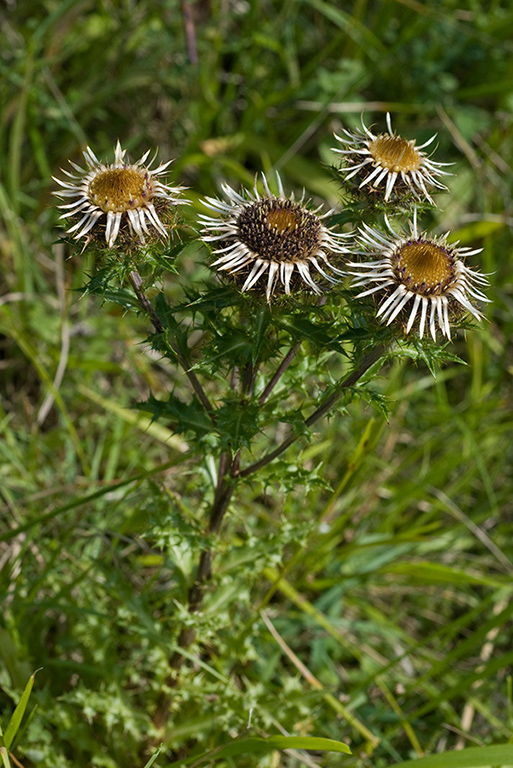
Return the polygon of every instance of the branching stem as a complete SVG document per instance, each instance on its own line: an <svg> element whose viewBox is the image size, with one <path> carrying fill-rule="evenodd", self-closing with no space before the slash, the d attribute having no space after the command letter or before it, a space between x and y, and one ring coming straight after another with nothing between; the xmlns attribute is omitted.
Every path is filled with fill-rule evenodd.
<svg viewBox="0 0 513 768"><path fill-rule="evenodd" d="M227 449L221 454L218 470L217 481L206 530L207 535L218 535L224 516L228 509L238 479L253 474L276 458L298 439L298 435L291 433L278 447L253 464L240 471L240 450L234 456ZM328 413L342 396L343 390L355 385L368 369L382 357L385 348L379 346L364 357L361 363L305 421L305 425L309 427ZM207 546L201 551L195 577L188 593L188 613L193 614L200 610L208 584L212 578L212 548ZM184 653L195 640L196 634L194 627L188 626L182 628L178 640L178 648L173 654L170 660L170 672L167 682L168 687L174 688L178 683L180 670L185 660ZM263 404L298 352L301 343L297 343L290 349L260 396L259 403ZM162 326L152 307L144 293L137 273L131 273L130 278L140 304L150 317L156 329L161 332ZM154 717L154 724L160 728L165 724L171 703L170 694L164 694L161 699ZM243 390L251 389L255 379L255 372L253 368L246 370L242 383ZM231 382L232 388L236 383L237 377L232 373ZM187 374L189 369L183 368Z"/></svg>
<svg viewBox="0 0 513 768"><path fill-rule="evenodd" d="M364 357L359 367L352 372L345 380L340 383L335 391L329 396L325 400L305 421L305 426L309 428L317 421L322 418L329 412L342 396L344 389L354 386L370 367L376 363L382 356L384 352L383 346L378 346ZM299 439L299 435L295 433L291 432L283 442L275 449L253 464L240 471L239 477L246 477L253 474L282 454L290 446Z"/></svg>
<svg viewBox="0 0 513 768"><path fill-rule="evenodd" d="M186 375L195 393L202 404L211 417L215 418L215 410L195 373L191 369L189 363L176 343L166 338L166 341ZM140 275L136 270L132 270L129 274L129 279L138 300L141 309L147 314L157 333L164 335L165 330L153 306L147 296L144 292L142 279Z"/></svg>
<svg viewBox="0 0 513 768"><path fill-rule="evenodd" d="M271 379L260 396L259 401L259 405L263 405L269 396L283 374L287 369L298 352L301 345L301 341L298 341L288 352L285 356Z"/></svg>

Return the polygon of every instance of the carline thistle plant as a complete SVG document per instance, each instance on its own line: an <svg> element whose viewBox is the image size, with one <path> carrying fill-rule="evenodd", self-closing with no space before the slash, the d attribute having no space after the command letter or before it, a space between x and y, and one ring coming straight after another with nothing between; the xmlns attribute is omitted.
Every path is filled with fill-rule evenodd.
<svg viewBox="0 0 513 768"><path fill-rule="evenodd" d="M436 237L419 229L417 204L406 232L390 220L395 209L402 212L407 200L434 206L433 190L444 190L442 165L423 152L435 137L419 147L394 133L387 114L387 132L375 134L365 127L362 135L345 132L347 139L337 137L348 149L334 150L343 156L338 176L343 185L357 178L359 211L363 193L373 198L352 232L339 232L330 220L334 212L286 194L277 175L278 194L272 192L265 174L252 192L221 185L225 200L207 196L202 205L210 212L197 215L204 247L213 248L209 265L215 278L212 285L185 285L186 301L170 301L162 288L155 300L148 294L152 274L143 281L134 264L127 276L139 309L154 327L153 346L165 358L182 369L190 390L183 394L185 385L139 406L183 435L201 461L218 466L212 486L204 488L205 541L182 602L195 621L175 630L179 650L170 654L168 687L173 688L186 657L182 652L201 637L200 610L212 578L212 537L218 536L234 495L247 478L266 477L266 469L301 439L308 439L314 425L337 407L340 399L351 400L357 387L364 391L374 366L412 334L427 348L426 328L436 343L438 329L448 341L465 313L480 321L482 314L475 302L485 302L486 277L464 262L481 252L449 243L448 234ZM181 196L184 187L168 185L164 179L170 164L145 165L149 152L132 164L118 141L112 164L101 162L89 147L84 152L87 170L71 163L76 173L67 173L56 196L71 201L61 206L63 220L70 221L68 235L116 254L116 260L144 258L146 240L153 237L164 253L174 232L165 213L187 203ZM173 694L164 693L154 719L158 728L166 722ZM125 280L128 272L111 270L93 286L103 296L108 280ZM377 194L387 206L384 229L375 224ZM354 320L364 315L370 332L362 334ZM297 485L297 459L291 460L290 482ZM305 387L305 369L318 386ZM187 281L177 262L175 279ZM290 424L285 437L277 425ZM349 372L340 360L353 360ZM202 340L191 344L191 333ZM383 322L390 331L383 335Z"/></svg>
<svg viewBox="0 0 513 768"><path fill-rule="evenodd" d="M399 198L409 191L417 198L425 197L434 206L434 201L428 189L433 187L446 192L447 188L437 177L450 174L442 169L447 164L436 162L422 150L431 145L436 138L436 134L419 147L414 140L408 140L396 134L392 129L390 113L386 117L388 131L384 133L375 134L362 122L363 132L351 132L344 130L345 137L334 134L337 141L343 145L344 149L336 148L332 150L344 157L344 166L340 169L340 173L346 183L353 179L358 180L358 190L367 187L369 191L383 196L384 201L388 201L394 192Z"/></svg>
<svg viewBox="0 0 513 768"><path fill-rule="evenodd" d="M419 232L415 207L409 233L397 234L386 216L387 234L364 224L360 231L359 240L370 257L381 257L376 260L347 264L349 274L354 275L353 286L366 288L356 296L361 298L378 292L384 296L376 315L389 325L407 309L409 302L413 299L405 329L406 334L410 333L419 312L420 318L418 329L419 337L423 338L429 311L429 328L432 338L436 342L436 326L449 339L451 338L450 319L457 320L465 311L473 315L476 320L482 319L482 313L469 301L469 296L482 302L490 301L476 286L485 286L488 282L485 277L464 264L463 259L480 253L482 249L471 249L447 243L447 235L435 237Z"/></svg>
<svg viewBox="0 0 513 768"><path fill-rule="evenodd" d="M222 188L228 202L208 197L203 205L221 216L213 217L202 214L199 218L203 225L202 238L205 242L213 242L217 244L213 252L218 257L211 266L229 275L239 284L242 292L247 291L258 285L260 279L264 280L266 298L269 302L274 290L282 290L288 295L297 290L306 288L317 294L322 292L312 273L319 275L331 284L337 280L325 271L340 275L345 274L329 260L350 252L341 243L348 235L333 232L323 222L332 212L319 213L322 206L310 211L303 197L298 201L285 195L281 180L277 174L279 194L275 196L270 190L266 177L262 174L265 195L261 196L255 183L253 194L245 189L241 195L224 183Z"/></svg>
<svg viewBox="0 0 513 768"><path fill-rule="evenodd" d="M183 187L172 187L162 183L160 177L165 173L172 161L168 161L151 170L152 161L145 165L151 150L147 151L139 160L133 163L126 162L126 152L118 141L115 149L114 162L109 164L101 163L89 146L83 153L87 169L82 168L70 160L76 174L63 170L68 180L53 179L63 188L53 194L62 199L71 199L70 203L60 205L59 209L64 209L61 219L71 218L77 221L66 231L77 240L85 238L87 244L94 234L102 233L109 248L113 247L121 231L127 227L129 238L135 236L141 245L145 245L145 238L154 234L161 238L167 236L167 231L160 217L162 211L180 202L179 197Z"/></svg>

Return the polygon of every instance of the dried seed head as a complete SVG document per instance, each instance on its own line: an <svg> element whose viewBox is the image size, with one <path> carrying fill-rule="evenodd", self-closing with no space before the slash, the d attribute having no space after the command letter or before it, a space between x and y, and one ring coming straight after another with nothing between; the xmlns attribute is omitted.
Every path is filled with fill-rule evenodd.
<svg viewBox="0 0 513 768"><path fill-rule="evenodd" d="M91 202L101 208L105 213L109 211L118 212L125 212L130 209L142 207L153 197L154 192L149 173L142 169L126 168L119 169L115 168L98 173L90 182L89 191Z"/></svg>
<svg viewBox="0 0 513 768"><path fill-rule="evenodd" d="M238 219L239 238L253 253L278 262L294 262L307 260L309 256L314 255L321 245L321 220L314 214L308 211L299 203L289 200L285 200L265 198L243 208Z"/></svg>
<svg viewBox="0 0 513 768"><path fill-rule="evenodd" d="M398 173L402 172L407 173L412 171L416 171L422 166L422 155L415 147L415 140L409 141L398 136L394 135L382 134L375 139L369 142L369 151L375 162L375 164L394 172Z"/></svg>
<svg viewBox="0 0 513 768"><path fill-rule="evenodd" d="M328 260L335 255L349 252L340 242L346 235L335 233L322 222L332 211L319 215L319 209L310 210L303 200L295 201L293 197L286 197L278 176L279 196L270 192L265 175L263 181L266 194L262 197L255 186L253 195L246 190L240 195L227 185L222 186L228 202L212 198L206 198L205 206L221 216L215 217L201 215L200 219L204 223L203 240L220 245L214 252L218 257L212 266L229 275L246 291L259 287L260 278L264 279L267 302L278 291L283 290L287 295L294 291L306 288L318 294L322 291L315 279L319 276L332 283L336 281L330 273L344 274Z"/></svg>

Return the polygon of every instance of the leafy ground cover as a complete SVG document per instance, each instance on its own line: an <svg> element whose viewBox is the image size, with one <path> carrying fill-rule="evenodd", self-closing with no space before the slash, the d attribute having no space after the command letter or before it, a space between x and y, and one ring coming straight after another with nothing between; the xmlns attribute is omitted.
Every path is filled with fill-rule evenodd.
<svg viewBox="0 0 513 768"><path fill-rule="evenodd" d="M457 766L508 764L513 735L511 594L513 582L512 451L512 152L513 130L512 48L513 12L507 3L442 3L293 0L282 2L113 2L25 0L2 8L0 166L1 170L0 423L0 721L4 764L31 766L145 766L160 748L153 765L284 766L309 765L383 768L426 755L434 768L453 764L444 751L484 746L495 751L465 756ZM337 205L340 192L330 170L334 130L359 127L361 117L382 127L388 110L398 131L422 141L438 130L437 157L455 164L439 209L429 215L431 229L483 250L483 270L491 275L486 323L455 338L449 350L464 362L447 362L433 374L415 352L383 366L370 402L360 400L315 427L315 437L238 494L216 547L214 579L200 614L188 616L183 603L200 552L205 545L202 489L212 487L213 467L190 458L185 439L135 408L136 403L183 385L179 373L149 349L147 319L126 313L120 303L81 293L94 268L87 254L70 259L59 232L50 179L88 144L106 156L119 138L136 158L150 146L174 161L172 177L190 188L182 235L189 238L202 194L216 194L220 180L251 186L256 172L279 169L287 185ZM207 249L189 246L178 258L180 276L165 276L165 294L180 301L186 282L197 285L209 280ZM187 651L178 687L170 687L169 668L182 623L191 622L203 642ZM308 753L303 742L255 741L280 737L329 739L349 745L352 755L326 751L321 741ZM20 728L6 727L31 675L39 668ZM320 361L338 375L346 362L330 351ZM291 372L311 388L308 357Z"/></svg>

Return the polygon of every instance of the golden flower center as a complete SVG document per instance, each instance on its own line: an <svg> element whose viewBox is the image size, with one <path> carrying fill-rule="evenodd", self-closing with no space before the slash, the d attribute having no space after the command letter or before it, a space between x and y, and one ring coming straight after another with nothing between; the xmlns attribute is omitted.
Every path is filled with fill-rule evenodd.
<svg viewBox="0 0 513 768"><path fill-rule="evenodd" d="M435 243L420 240L403 245L396 254L397 262L397 267L400 273L402 281L411 288L419 288L427 292L432 292L439 287L445 287L450 283L454 273L453 260L450 252Z"/></svg>
<svg viewBox="0 0 513 768"><path fill-rule="evenodd" d="M149 182L149 175L145 170L134 168L110 168L96 174L89 184L89 199L104 212L123 212L144 206L151 197L151 186Z"/></svg>
<svg viewBox="0 0 513 768"><path fill-rule="evenodd" d="M270 211L267 217L267 222L269 229L275 229L278 233L283 234L290 233L297 229L298 223L296 212L289 209L277 208Z"/></svg>
<svg viewBox="0 0 513 768"><path fill-rule="evenodd" d="M389 170L396 173L402 172L406 173L412 171L418 170L421 166L422 156L415 147L415 140L409 141L398 136L390 135L385 135L381 135L369 142L369 151L376 163Z"/></svg>

